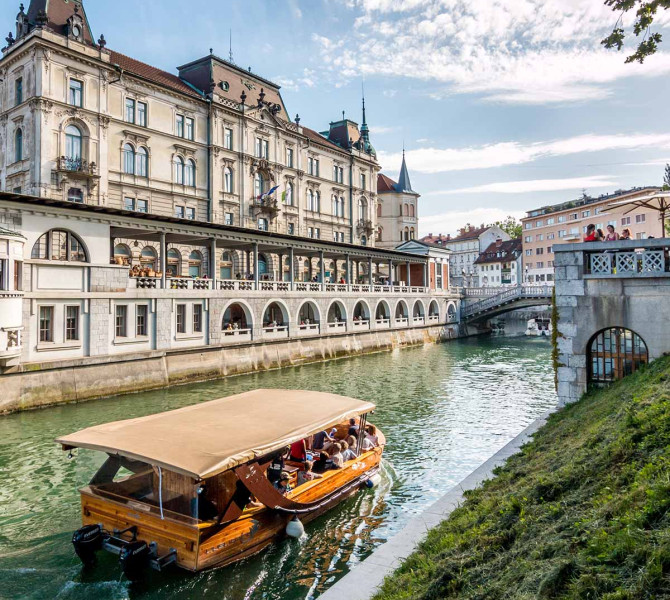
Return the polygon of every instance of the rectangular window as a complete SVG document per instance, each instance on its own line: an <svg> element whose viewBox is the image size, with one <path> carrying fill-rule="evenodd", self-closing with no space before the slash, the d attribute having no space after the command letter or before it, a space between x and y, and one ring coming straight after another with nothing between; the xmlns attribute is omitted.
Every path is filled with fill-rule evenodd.
<svg viewBox="0 0 670 600"><path fill-rule="evenodd" d="M83 83L75 79L70 79L69 92L69 103L74 106L78 107L82 107L83 97Z"/></svg>
<svg viewBox="0 0 670 600"><path fill-rule="evenodd" d="M8 281L8 267L9 261L6 259L0 259L0 290L7 290L9 282Z"/></svg>
<svg viewBox="0 0 670 600"><path fill-rule="evenodd" d="M532 256L533 252L532 249L528 249L525 251L525 255L528 256Z"/></svg>
<svg viewBox="0 0 670 600"><path fill-rule="evenodd" d="M579 228L575 227L574 227L570 229L570 234L575 235L579 234Z"/></svg>
<svg viewBox="0 0 670 600"><path fill-rule="evenodd" d="M308 167L307 171L309 175L313 175L314 173L314 159L310 157L308 159Z"/></svg>
<svg viewBox="0 0 670 600"><path fill-rule="evenodd" d="M19 291L23 289L22 285L23 261L14 261L14 290Z"/></svg>
<svg viewBox="0 0 670 600"><path fill-rule="evenodd" d="M290 168L293 168L294 164L294 152L292 148L287 148L286 151L286 166Z"/></svg>
<svg viewBox="0 0 670 600"><path fill-rule="evenodd" d="M65 341L74 341L79 340L79 320L80 306L67 306L66 308Z"/></svg>
<svg viewBox="0 0 670 600"><path fill-rule="evenodd" d="M307 234L309 238L313 238L314 236L314 231L312 227L308 227L307 230Z"/></svg>
<svg viewBox="0 0 670 600"><path fill-rule="evenodd" d="M186 304L178 304L176 307L176 331L179 335L179 333L186 333Z"/></svg>
<svg viewBox="0 0 670 600"><path fill-rule="evenodd" d="M580 214L582 214L582 218L586 218L590 216L591 213L590 210L585 210Z"/></svg>
<svg viewBox="0 0 670 600"><path fill-rule="evenodd" d="M144 304L136 305L136 337L148 336L148 306Z"/></svg>
<svg viewBox="0 0 670 600"><path fill-rule="evenodd" d="M564 215L558 217L558 222L561 223L565 222L566 220L566 216Z"/></svg>
<svg viewBox="0 0 670 600"><path fill-rule="evenodd" d="M202 320L203 308L201 304L193 304L193 331L198 333L202 332Z"/></svg>
<svg viewBox="0 0 670 600"><path fill-rule="evenodd" d="M552 253L552 246L548 246L546 249L547 253Z"/></svg>
<svg viewBox="0 0 670 600"><path fill-rule="evenodd" d="M229 150L233 150L233 132L232 128L225 128L224 131L224 148Z"/></svg>
<svg viewBox="0 0 670 600"><path fill-rule="evenodd" d="M314 175L318 177L320 173L320 163L319 159L314 158Z"/></svg>
<svg viewBox="0 0 670 600"><path fill-rule="evenodd" d="M193 220L195 220L195 208L189 207L188 208L187 206L185 216L186 214L186 219Z"/></svg>
<svg viewBox="0 0 670 600"><path fill-rule="evenodd" d="M123 338L127 337L127 305L117 305L115 308L115 337L119 338Z"/></svg>
<svg viewBox="0 0 670 600"><path fill-rule="evenodd" d="M555 234L553 233L548 233L547 236L547 240L551 240L555 239Z"/></svg>
<svg viewBox="0 0 670 600"><path fill-rule="evenodd" d="M295 224L290 222L287 226L287 231L289 235L294 235L295 231Z"/></svg>
<svg viewBox="0 0 670 600"><path fill-rule="evenodd" d="M542 220L538 220L537 222L536 220L536 227L541 227L543 226L543 222Z"/></svg>
<svg viewBox="0 0 670 600"><path fill-rule="evenodd" d="M543 241L543 234L537 234L536 237L536 241Z"/></svg>
<svg viewBox="0 0 670 600"><path fill-rule="evenodd" d="M133 211L135 210L135 199L127 197L125 197L124 200L124 210Z"/></svg>
<svg viewBox="0 0 670 600"><path fill-rule="evenodd" d="M184 116L182 115L176 115L176 125L175 130L176 136L184 138Z"/></svg>
<svg viewBox="0 0 670 600"><path fill-rule="evenodd" d="M339 238L338 233L339 232L333 232L333 241L336 242L337 242Z"/></svg>
<svg viewBox="0 0 670 600"><path fill-rule="evenodd" d="M184 206L175 206L174 212L174 216L177 218L184 218L185 212Z"/></svg>
<svg viewBox="0 0 670 600"><path fill-rule="evenodd" d="M50 306L41 306L39 309L39 342L53 342L53 323L54 307Z"/></svg>
<svg viewBox="0 0 670 600"><path fill-rule="evenodd" d="M569 215L569 219L572 220L576 220L578 217L578 213L572 213Z"/></svg>
<svg viewBox="0 0 670 600"><path fill-rule="evenodd" d="M532 223L528 222L524 224L524 229L531 229L532 227Z"/></svg>
<svg viewBox="0 0 670 600"><path fill-rule="evenodd" d="M623 217L621 220L622 227L623 226L630 225L631 221L631 217Z"/></svg>
<svg viewBox="0 0 670 600"><path fill-rule="evenodd" d="M126 122L133 124L135 123L135 100L127 98L125 102L125 118Z"/></svg>
<svg viewBox="0 0 670 600"><path fill-rule="evenodd" d="M23 101L23 82L22 78L18 78L15 82L15 105L20 105Z"/></svg>
<svg viewBox="0 0 670 600"><path fill-rule="evenodd" d="M144 199L138 199L136 202L136 211L138 212L147 213L148 211L148 201Z"/></svg>
<svg viewBox="0 0 670 600"><path fill-rule="evenodd" d="M262 157L266 159L267 160L269 160L269 141L267 140L262 140Z"/></svg>
<svg viewBox="0 0 670 600"><path fill-rule="evenodd" d="M137 102L137 124L143 127L147 127L147 104L143 102Z"/></svg>
<svg viewBox="0 0 670 600"><path fill-rule="evenodd" d="M360 186L362 189L366 189L366 175L365 173L361 173L360 178Z"/></svg>
<svg viewBox="0 0 670 600"><path fill-rule="evenodd" d="M231 227L234 223L233 218L233 213L227 211L224 215L224 224L227 225L231 225Z"/></svg>
<svg viewBox="0 0 670 600"><path fill-rule="evenodd" d="M537 264L537 268L544 268L544 263L542 262L538 262Z"/></svg>
<svg viewBox="0 0 670 600"><path fill-rule="evenodd" d="M636 234L636 239L646 239L646 234L645 232L641 232Z"/></svg>
<svg viewBox="0 0 670 600"><path fill-rule="evenodd" d="M262 153L261 144L261 140L260 138L256 138L255 143L255 156L259 158L261 157L261 151Z"/></svg>
<svg viewBox="0 0 670 600"><path fill-rule="evenodd" d="M637 224L642 223L644 223L646 219L646 214L638 214L640 215L636 215L636 222Z"/></svg>
<svg viewBox="0 0 670 600"><path fill-rule="evenodd" d="M555 221L555 219L553 218L548 218L546 222L548 226L549 225L553 225Z"/></svg>
<svg viewBox="0 0 670 600"><path fill-rule="evenodd" d="M320 228L315 228L315 236L314 234L315 239L320 239Z"/></svg>
<svg viewBox="0 0 670 600"><path fill-rule="evenodd" d="M259 218L258 221L258 230L261 231L268 231L268 220L265 218Z"/></svg>
<svg viewBox="0 0 670 600"><path fill-rule="evenodd" d="M186 139L190 140L194 140L194 119L192 118L186 118L185 121L185 135Z"/></svg>

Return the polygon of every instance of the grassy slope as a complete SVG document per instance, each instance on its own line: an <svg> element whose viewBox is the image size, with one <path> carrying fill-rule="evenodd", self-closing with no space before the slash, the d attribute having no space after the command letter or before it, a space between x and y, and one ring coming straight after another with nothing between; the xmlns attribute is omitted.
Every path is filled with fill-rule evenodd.
<svg viewBox="0 0 670 600"><path fill-rule="evenodd" d="M545 427L483 487L467 494L467 501L429 535L424 543L384 585L375 600L427 599L440 598L481 599L589 598L606 600L670 598L670 364L670 358L662 358L643 371L609 388L586 396L582 400L553 415Z"/></svg>

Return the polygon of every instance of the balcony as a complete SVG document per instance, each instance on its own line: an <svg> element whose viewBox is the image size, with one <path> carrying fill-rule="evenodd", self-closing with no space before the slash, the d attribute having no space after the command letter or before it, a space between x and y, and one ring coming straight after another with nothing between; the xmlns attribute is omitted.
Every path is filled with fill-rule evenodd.
<svg viewBox="0 0 670 600"><path fill-rule="evenodd" d="M97 166L95 162L89 162L81 158L77 158L62 156L57 159L57 171L74 175L78 174L85 177L93 176L97 176Z"/></svg>
<svg viewBox="0 0 670 600"><path fill-rule="evenodd" d="M371 220L365 219L360 219L357 224L357 231L358 235L365 235L369 237L373 234L373 225Z"/></svg>
<svg viewBox="0 0 670 600"><path fill-rule="evenodd" d="M253 198L251 204L254 213L254 217L256 218L263 215L272 220L276 217L279 211L279 204L276 198Z"/></svg>
<svg viewBox="0 0 670 600"><path fill-rule="evenodd" d="M207 290L212 289L212 280L200 278L167 278L167 289L194 290Z"/></svg>

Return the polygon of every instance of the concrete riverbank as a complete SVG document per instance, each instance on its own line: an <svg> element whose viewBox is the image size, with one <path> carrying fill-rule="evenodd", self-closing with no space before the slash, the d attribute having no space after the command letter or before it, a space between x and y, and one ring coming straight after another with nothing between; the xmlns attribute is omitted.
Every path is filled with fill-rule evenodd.
<svg viewBox="0 0 670 600"><path fill-rule="evenodd" d="M368 557L320 596L318 600L339 600L343 598L350 600L367 600L374 595L387 576L394 572L425 538L429 530L443 521L465 500L463 492L477 488L483 481L492 477L494 469L504 464L508 458L517 453L546 422L547 417L554 411L549 411L527 427L511 441L433 504L421 513L410 520L400 532L378 548Z"/></svg>
<svg viewBox="0 0 670 600"><path fill-rule="evenodd" d="M201 381L353 356L445 341L459 337L459 325L449 325L355 332L286 340L250 342L233 345L199 347L180 350L154 351L40 363L31 363L21 367L21 372L0 376L3 392L0 400L0 414L127 393L159 388L182 383Z"/></svg>

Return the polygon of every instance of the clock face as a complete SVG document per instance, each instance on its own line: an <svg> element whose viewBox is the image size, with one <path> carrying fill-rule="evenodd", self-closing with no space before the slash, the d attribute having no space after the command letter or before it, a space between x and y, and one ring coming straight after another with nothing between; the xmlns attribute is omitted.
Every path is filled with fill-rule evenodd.
<svg viewBox="0 0 670 600"><path fill-rule="evenodd" d="M80 37L81 33L81 28L77 25L76 24L73 28L73 35L76 37Z"/></svg>

